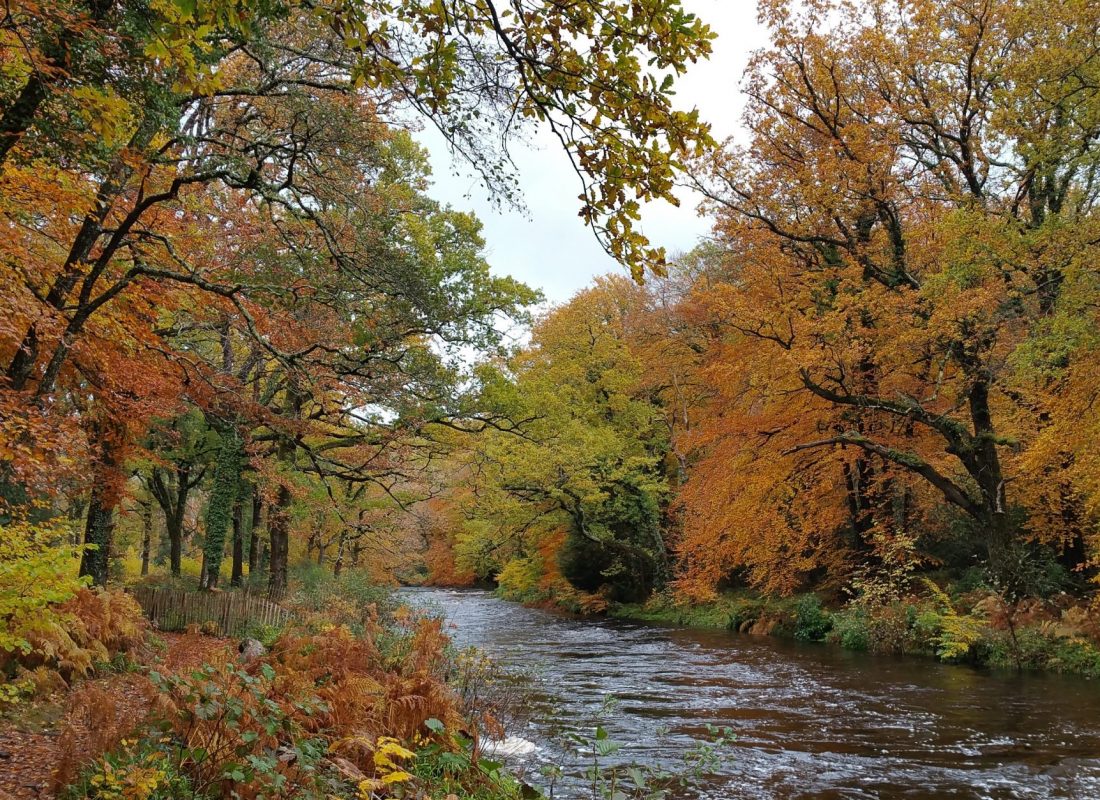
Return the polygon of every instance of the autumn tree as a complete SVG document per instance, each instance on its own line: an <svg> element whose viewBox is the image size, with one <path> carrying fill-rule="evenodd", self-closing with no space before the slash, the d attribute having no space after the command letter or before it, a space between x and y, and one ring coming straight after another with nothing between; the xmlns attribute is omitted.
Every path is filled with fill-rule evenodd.
<svg viewBox="0 0 1100 800"><path fill-rule="evenodd" d="M603 279L539 321L534 328L531 343L505 365L481 369L481 405L508 423L472 439L464 456L466 478L475 488L467 534L456 543L460 567L491 575L507 568L510 559L540 560L535 569L551 580L560 575L582 591L607 590L618 599L641 597L666 580L668 563L661 526L668 489L666 469L667 436L661 411L652 401L642 382L643 365L632 351L629 336L642 294L632 282L622 277Z"/></svg>
<svg viewBox="0 0 1100 800"><path fill-rule="evenodd" d="M711 419L695 443L702 461L686 487L685 587L704 593L740 564L754 567L757 581L789 588L823 564L843 575L862 551L901 549L943 505L965 518L989 555L995 580L1010 593L1027 590L1020 549L1026 539L1069 547L1081 526L1037 526L1034 483L1057 480L1058 469L1028 467L1028 454L1051 422L1042 394L1066 371L1083 329L1064 325L1094 292L1097 108L1096 8L1039 1L942 3L911 1L856 4L765 2L760 14L772 33L772 45L755 56L746 77L748 146L729 145L708 165L704 186L727 250L725 281L709 290L709 304L726 331L710 362L716 394ZM1028 380L1025 362L1038 359L1054 369L1045 380ZM1069 513L1079 500L1068 486L1057 503ZM1053 459L1073 462L1065 449Z"/></svg>

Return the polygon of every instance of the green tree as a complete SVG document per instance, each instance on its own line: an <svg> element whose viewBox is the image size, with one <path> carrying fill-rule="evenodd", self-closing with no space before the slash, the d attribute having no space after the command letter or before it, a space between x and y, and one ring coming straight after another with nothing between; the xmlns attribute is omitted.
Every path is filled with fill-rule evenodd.
<svg viewBox="0 0 1100 800"><path fill-rule="evenodd" d="M475 524L458 546L471 566L482 571L501 569L510 556L530 559L547 537L564 530L566 538L554 551L555 564L542 564L543 570L559 571L577 588L591 592L607 587L617 599L637 599L667 578L667 556L661 528L669 484L666 473L667 433L663 413L652 401L642 382L643 367L630 345L632 299L637 297L626 278L602 280L550 313L535 326L531 344L501 368L484 367L480 402L509 424L471 441L467 469L476 476Z"/></svg>

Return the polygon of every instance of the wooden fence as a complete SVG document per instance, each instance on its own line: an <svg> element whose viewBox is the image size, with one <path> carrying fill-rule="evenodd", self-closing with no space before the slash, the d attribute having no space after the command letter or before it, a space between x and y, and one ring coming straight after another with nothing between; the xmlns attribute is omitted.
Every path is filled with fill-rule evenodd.
<svg viewBox="0 0 1100 800"><path fill-rule="evenodd" d="M131 592L148 618L154 622L161 631L180 631L191 625L215 624L220 636L240 636L256 626L278 626L286 623L293 615L290 611L267 599L236 592L200 592L171 589L140 587Z"/></svg>

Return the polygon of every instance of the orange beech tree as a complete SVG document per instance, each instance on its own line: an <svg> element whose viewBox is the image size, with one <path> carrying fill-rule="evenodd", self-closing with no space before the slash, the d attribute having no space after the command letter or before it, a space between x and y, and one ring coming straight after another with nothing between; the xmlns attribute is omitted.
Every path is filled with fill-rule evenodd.
<svg viewBox="0 0 1100 800"><path fill-rule="evenodd" d="M860 563L912 559L918 532L963 519L990 561L994 578L1009 595L1034 589L1028 540L1052 545L1074 565L1095 554L1096 508L1082 503L1096 466L1094 446L1066 436L1087 403L1097 292L1097 139L1100 134L1100 6L1040 0L929 2L924 0L790 3L768 0L760 9L773 43L753 58L746 78L748 145L728 145L700 171L725 251L723 281L700 290L700 301L724 331L705 368L715 395L691 442L698 462L681 496L685 514L683 589L704 596L732 571L746 566L754 583L789 591L822 568L845 580Z"/></svg>

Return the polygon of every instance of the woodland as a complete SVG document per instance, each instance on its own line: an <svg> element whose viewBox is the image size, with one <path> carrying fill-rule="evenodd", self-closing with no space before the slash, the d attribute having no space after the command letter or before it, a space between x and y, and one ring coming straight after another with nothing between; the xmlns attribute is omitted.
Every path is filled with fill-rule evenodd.
<svg viewBox="0 0 1100 800"><path fill-rule="evenodd" d="M449 648L440 621L398 607L387 585L492 586L502 597L563 608L833 641L845 647L1100 677L1100 221L1100 6L1087 0L760 0L758 15L770 38L743 75L744 135L719 143L698 111L678 106L676 81L717 46L712 30L675 0L8 0L0 10L0 689L5 721L52 701L66 730L48 790L67 797L519 797L527 790L477 754L500 721L478 660ZM559 305L488 264L478 218L432 199L427 155L415 134L437 128L455 157L500 204L521 203L522 185L508 150L534 129L551 132L576 174L578 220L622 266ZM269 598L294 614L286 628L253 631L269 653L246 665L198 631L154 631L133 598L140 587ZM644 204L681 197L688 187L713 229L690 253L669 254L640 231ZM97 694L127 685L135 713L96 720Z"/></svg>

